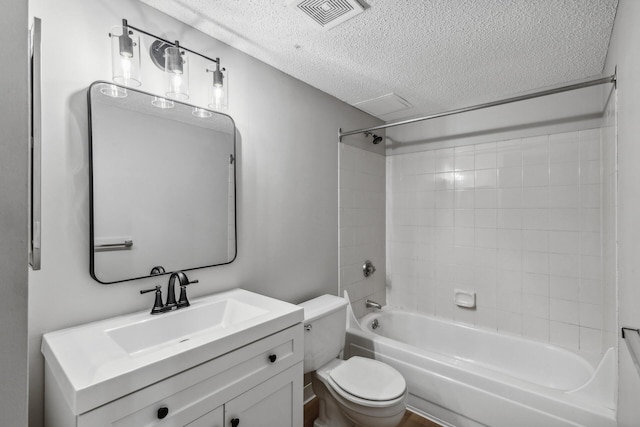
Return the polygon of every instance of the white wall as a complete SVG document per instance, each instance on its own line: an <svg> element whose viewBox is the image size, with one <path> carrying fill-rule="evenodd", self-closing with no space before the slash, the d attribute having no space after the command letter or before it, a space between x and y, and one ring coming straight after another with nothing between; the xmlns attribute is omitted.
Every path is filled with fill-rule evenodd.
<svg viewBox="0 0 640 427"><path fill-rule="evenodd" d="M640 2L633 0L620 0L604 71L611 74L617 66L618 78L617 111L618 171L618 215L617 219L618 249L618 326L640 327L640 311L637 306L640 299L640 249L638 245L640 241L640 171L640 145L637 140L640 133L640 96L640 57L638 53L638 42L640 38ZM619 337L619 374L618 419L620 427L640 426L640 379L635 370L624 342ZM609 98L606 91L604 97Z"/></svg>
<svg viewBox="0 0 640 427"><path fill-rule="evenodd" d="M0 355L0 424L10 426L25 426L27 422L27 301L28 292L27 271L27 168L28 132L27 75L28 40L27 3L21 0L3 0L0 18L0 39L10 42L3 44L4 55L11 59L11 66L5 68L0 86L4 101L0 106L0 128L2 132L0 139L0 237Z"/></svg>
<svg viewBox="0 0 640 427"><path fill-rule="evenodd" d="M138 290L167 280L154 279L104 286L89 277L89 229L86 89L92 81L110 79L110 41L106 33L124 17L133 25L172 40L179 39L183 45L211 57L219 56L230 71L229 112L238 127L238 259L230 265L195 271L188 276L201 282L190 290L191 298L239 286L250 290L296 303L323 293L338 293L338 128L351 129L378 124L377 120L234 49L218 42L134 0L31 0L31 14L43 18L43 203L42 270L30 273L30 400L31 426L42 425L43 360L39 352L41 335L45 332L129 312L151 308L152 297L138 295ZM192 67L191 90L199 106L206 102L195 89L199 80ZM154 79L144 75L143 91L162 92Z"/></svg>

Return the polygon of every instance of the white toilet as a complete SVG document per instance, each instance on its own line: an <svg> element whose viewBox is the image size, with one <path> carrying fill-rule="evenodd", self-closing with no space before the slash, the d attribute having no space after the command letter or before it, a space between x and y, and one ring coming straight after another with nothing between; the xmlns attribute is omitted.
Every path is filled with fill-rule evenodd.
<svg viewBox="0 0 640 427"><path fill-rule="evenodd" d="M375 360L355 356L345 361L339 358L345 342L347 300L331 295L324 295L300 304L304 309L305 341L304 373L313 372L312 381L313 390L320 401L320 414L313 427L363 427L395 427L401 420L405 411L407 395L406 382L400 373L390 366Z"/></svg>

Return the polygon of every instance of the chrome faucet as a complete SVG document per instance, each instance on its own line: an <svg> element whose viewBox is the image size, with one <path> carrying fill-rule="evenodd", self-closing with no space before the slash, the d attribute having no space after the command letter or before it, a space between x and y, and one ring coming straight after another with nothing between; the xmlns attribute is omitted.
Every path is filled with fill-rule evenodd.
<svg viewBox="0 0 640 427"><path fill-rule="evenodd" d="M155 291L154 305L151 311L151 314L158 314L189 306L190 304L187 297L186 290L186 286L199 282L198 280L190 281L184 272L180 271L171 274L169 281L167 293L166 304L162 304L161 286L158 285L151 289L140 290L140 294ZM175 292L175 282L177 278L180 288L180 294L179 299L176 303Z"/></svg>
<svg viewBox="0 0 640 427"><path fill-rule="evenodd" d="M365 303L367 308L372 308L381 309L382 307L380 304L374 301L367 299Z"/></svg>

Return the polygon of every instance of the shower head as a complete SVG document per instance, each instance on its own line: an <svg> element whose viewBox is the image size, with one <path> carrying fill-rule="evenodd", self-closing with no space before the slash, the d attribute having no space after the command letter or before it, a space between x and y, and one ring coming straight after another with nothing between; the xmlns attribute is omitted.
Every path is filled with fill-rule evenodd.
<svg viewBox="0 0 640 427"><path fill-rule="evenodd" d="M383 140L383 137L377 135L367 131L364 133L366 137L373 136L373 144L377 145L378 144Z"/></svg>

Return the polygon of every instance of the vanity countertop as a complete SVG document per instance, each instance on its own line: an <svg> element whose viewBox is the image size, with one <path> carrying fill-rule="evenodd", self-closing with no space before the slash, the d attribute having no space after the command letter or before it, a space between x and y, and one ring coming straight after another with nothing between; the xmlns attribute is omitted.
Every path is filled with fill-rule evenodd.
<svg viewBox="0 0 640 427"><path fill-rule="evenodd" d="M112 318L45 334L43 338L41 350L72 411L77 415L124 395L135 391L299 323L303 321L303 309L292 304L241 289L236 289L192 300L190 307L158 315L152 315L147 311Z"/></svg>

